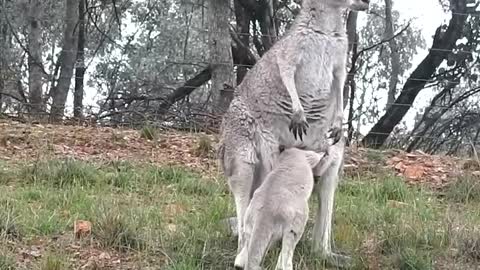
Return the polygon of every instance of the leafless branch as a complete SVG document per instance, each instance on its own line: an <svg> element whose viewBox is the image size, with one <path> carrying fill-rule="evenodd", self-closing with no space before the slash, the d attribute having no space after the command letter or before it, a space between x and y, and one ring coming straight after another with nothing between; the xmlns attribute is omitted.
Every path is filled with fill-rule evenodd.
<svg viewBox="0 0 480 270"><path fill-rule="evenodd" d="M394 35L392 37L384 39L377 43L362 49L358 52L357 57L359 57L364 53L367 51L374 49L379 46L392 40L404 33L410 26L410 21L406 26Z"/></svg>

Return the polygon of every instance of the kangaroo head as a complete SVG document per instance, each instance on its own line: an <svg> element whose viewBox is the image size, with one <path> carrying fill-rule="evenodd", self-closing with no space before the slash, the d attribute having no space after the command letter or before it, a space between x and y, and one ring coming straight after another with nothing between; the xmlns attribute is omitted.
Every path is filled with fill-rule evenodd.
<svg viewBox="0 0 480 270"><path fill-rule="evenodd" d="M308 0L311 1L325 1L327 5L329 5L333 7L348 8L352 10L359 11L364 11L368 9L369 7L370 0Z"/></svg>
<svg viewBox="0 0 480 270"><path fill-rule="evenodd" d="M347 0L348 3L349 1L348 6L349 8L356 11L363 11L368 10L369 6L370 0Z"/></svg>

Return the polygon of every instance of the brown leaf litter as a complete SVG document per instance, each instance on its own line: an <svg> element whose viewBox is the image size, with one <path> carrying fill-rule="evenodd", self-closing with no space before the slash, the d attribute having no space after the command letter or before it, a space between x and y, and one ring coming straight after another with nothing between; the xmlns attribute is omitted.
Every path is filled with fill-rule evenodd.
<svg viewBox="0 0 480 270"><path fill-rule="evenodd" d="M142 138L140 131L126 128L96 127L85 127L81 126L26 124L13 121L0 120L0 160L21 161L30 161L42 158L58 158L71 157L82 160L104 161L121 160L151 163L157 165L175 165L186 166L207 176L218 176L221 171L218 168L214 152L217 139L214 135L173 131L161 131L155 141ZM435 188L441 188L463 173L468 170L471 174L480 176L480 163L475 160L467 160L446 156L429 155L420 151L409 153L398 150L392 150L377 152L379 160L372 160L369 156L369 150L362 148L351 148L346 151L345 167L348 172L361 171L365 169L379 167L393 170L396 174L405 178L408 184L427 184ZM212 147L206 155L198 153L199 145L204 144L204 140L211 141Z"/></svg>
<svg viewBox="0 0 480 270"><path fill-rule="evenodd" d="M480 176L480 163L475 160L463 159L455 157L440 155L430 155L420 151L416 151L409 153L399 150L390 150L384 151L370 150L363 148L347 149L345 165L347 173L352 174L359 171L368 170L379 167L393 171L398 176L403 177L408 184L420 184L439 189L443 188L454 181L460 176L466 173L476 176ZM370 160L368 152L374 152L378 160Z"/></svg>
<svg viewBox="0 0 480 270"><path fill-rule="evenodd" d="M214 175L218 173L215 159L211 158L214 154L214 147L207 156L199 157L196 151L201 136L191 133L166 131L161 133L157 140L148 140L141 137L140 131L126 128L94 127L55 125L25 124L17 122L0 120L0 160L7 160L15 162L22 161L32 161L42 158L60 158L71 157L81 160L106 161L120 160L152 163L158 165L177 165L186 166L192 169L208 175ZM207 138L214 146L216 141L214 136L202 134L202 138Z"/></svg>

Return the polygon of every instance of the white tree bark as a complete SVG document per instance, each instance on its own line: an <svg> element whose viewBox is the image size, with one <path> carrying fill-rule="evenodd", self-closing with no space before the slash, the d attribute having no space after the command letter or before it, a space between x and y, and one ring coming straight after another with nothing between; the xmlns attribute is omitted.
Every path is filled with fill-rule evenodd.
<svg viewBox="0 0 480 270"><path fill-rule="evenodd" d="M209 42L210 62L212 73L212 89L214 106L213 112L217 115L223 114L227 109L233 97L233 88L235 83L235 79L233 67L233 61L231 47L231 37L229 31L229 21L231 12L230 1L222 0L210 0L208 9L209 19L208 23L209 37Z"/></svg>
<svg viewBox="0 0 480 270"><path fill-rule="evenodd" d="M28 37L28 81L29 91L28 95L29 101L29 109L33 116L40 116L44 110L42 102L42 80L43 76L42 61L42 50L41 46L42 36L41 23L40 19L42 11L42 7L41 0L30 0L29 4L28 17L29 30Z"/></svg>
<svg viewBox="0 0 480 270"><path fill-rule="evenodd" d="M400 56L399 56L397 44L395 39L391 39L389 42L390 52L391 74L389 82L389 85L387 101L387 108L391 106L391 105L395 100L397 89L398 81L400 70ZM392 0L385 0L385 38L391 38L394 34L394 26L392 14Z"/></svg>
<svg viewBox="0 0 480 270"><path fill-rule="evenodd" d="M78 22L79 14L78 10L79 6L79 0L66 0L65 11L65 24L61 56L60 72L58 82L54 89L52 106L50 114L51 120L56 121L60 120L64 114L65 105L73 74L76 57L77 33L78 29L76 26Z"/></svg>

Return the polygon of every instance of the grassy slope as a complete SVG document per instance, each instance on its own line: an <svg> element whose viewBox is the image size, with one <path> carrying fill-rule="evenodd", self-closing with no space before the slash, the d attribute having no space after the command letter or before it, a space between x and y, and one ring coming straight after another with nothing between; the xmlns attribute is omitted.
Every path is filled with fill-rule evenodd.
<svg viewBox="0 0 480 270"><path fill-rule="evenodd" d="M234 213L230 196L224 182L205 179L182 168L171 167L137 166L129 163L115 162L107 164L96 164L70 160L51 160L14 167L0 163L0 269L11 269L17 260L17 269L67 269L78 268L86 263L90 249L104 250L122 260L110 264L110 268L97 266L89 269L230 269L237 243L222 227L220 220ZM338 249L354 255L356 269L434 269L463 269L474 264L479 255L474 227L480 216L475 188L465 192L466 180L457 184L441 199L421 190L407 187L402 181L383 172L373 174L365 173L360 179L348 179L341 184L338 194L335 215L335 237ZM309 252L311 223L295 254L297 269L322 269L321 263ZM94 222L92 238L78 242L71 235L73 222L78 218ZM18 254L20 249L27 249L39 246L41 256L27 260L18 260ZM278 246L266 258L267 269L273 269ZM79 255L67 248L74 244L87 254ZM462 256L455 256L459 251Z"/></svg>
<svg viewBox="0 0 480 270"><path fill-rule="evenodd" d="M176 167L114 161L83 161L44 156L40 161L16 162L0 161L0 270L15 269L40 269L45 270L68 269L115 269L231 269L236 249L236 239L230 236L219 221L234 214L232 199L224 180L196 174L185 167ZM336 248L353 256L355 260L354 269L474 269L480 258L480 240L475 226L480 219L480 186L476 184L478 178L462 178L441 194L406 186L403 180L393 176L387 170L356 172L357 177L345 179L337 192L334 229ZM295 253L295 269L323 269L322 262L309 252L312 222L309 222L307 230ZM73 239L73 224L77 218L93 222L93 235L81 240ZM266 258L266 269L273 269L279 249L277 245ZM376 155L368 158L374 163L383 157ZM312 198L312 216L316 207L315 198ZM200 139L198 149L203 147Z"/></svg>

